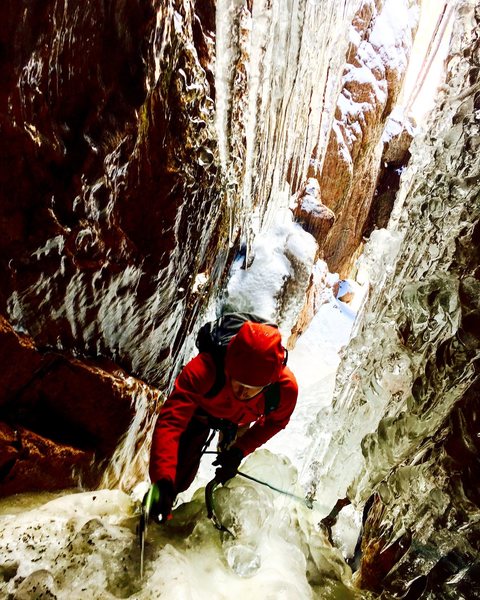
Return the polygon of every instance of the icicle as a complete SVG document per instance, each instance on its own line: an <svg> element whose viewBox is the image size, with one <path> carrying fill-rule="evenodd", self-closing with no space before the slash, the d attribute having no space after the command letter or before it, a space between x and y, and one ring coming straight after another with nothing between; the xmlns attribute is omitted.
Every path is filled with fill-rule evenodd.
<svg viewBox="0 0 480 600"><path fill-rule="evenodd" d="M216 89L216 120L219 146L220 160L224 170L226 170L229 158L229 126L228 122L232 99L231 95L234 70L234 63L236 56L236 37L238 29L237 13L244 4L243 0L218 0L216 11L216 65L215 69Z"/></svg>

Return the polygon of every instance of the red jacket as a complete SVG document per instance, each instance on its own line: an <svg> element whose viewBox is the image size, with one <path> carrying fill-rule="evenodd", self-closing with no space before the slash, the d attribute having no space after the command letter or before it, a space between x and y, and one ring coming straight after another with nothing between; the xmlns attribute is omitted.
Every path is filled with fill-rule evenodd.
<svg viewBox="0 0 480 600"><path fill-rule="evenodd" d="M156 424L153 436L150 463L150 472L151 480L167 479L174 482L176 473L179 441L181 435L188 425L197 408L201 408L214 417L227 419L241 426L254 423L235 444L246 456L286 426L295 407L298 393L298 386L294 375L288 367L283 367L280 374L280 401L278 407L267 415L263 415L265 403L263 392L248 401L239 401L233 395L227 375L225 387L213 398L204 397L211 389L216 379L216 369L212 356L207 353L200 353L186 365L176 380L174 389L163 406Z"/></svg>

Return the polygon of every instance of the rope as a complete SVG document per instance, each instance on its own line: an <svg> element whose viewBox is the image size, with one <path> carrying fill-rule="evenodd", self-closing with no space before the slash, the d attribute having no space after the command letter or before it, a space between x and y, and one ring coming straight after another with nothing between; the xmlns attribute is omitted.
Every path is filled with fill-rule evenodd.
<svg viewBox="0 0 480 600"><path fill-rule="evenodd" d="M305 504L309 509L313 509L313 504L311 501L304 497L299 496L287 491L278 488L268 483L251 476L237 470L237 474L245 478L265 486L279 493L292 498Z"/></svg>
<svg viewBox="0 0 480 600"><path fill-rule="evenodd" d="M243 472L237 471L237 474L249 480L253 481L269 488L276 492L292 498L304 504L308 509L313 509L313 500L310 500L304 497L299 496L287 491L278 488L268 483L258 479ZM205 451L204 454L218 454L218 452L214 451Z"/></svg>

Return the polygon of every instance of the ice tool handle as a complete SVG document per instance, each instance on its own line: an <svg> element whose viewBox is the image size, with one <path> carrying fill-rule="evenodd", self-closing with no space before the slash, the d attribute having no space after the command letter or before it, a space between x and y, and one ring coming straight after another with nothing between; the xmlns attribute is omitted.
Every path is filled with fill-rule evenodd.
<svg viewBox="0 0 480 600"><path fill-rule="evenodd" d="M148 520L150 516L152 508L154 504L159 502L160 498L160 493L158 485L155 483L150 486L150 487L144 497L142 504L142 509L144 514Z"/></svg>
<svg viewBox="0 0 480 600"><path fill-rule="evenodd" d="M138 530L140 546L140 575L143 579L144 565L144 561L145 539L147 531L149 518L154 504L160 500L160 492L157 484L152 484L143 499L140 516L140 520Z"/></svg>

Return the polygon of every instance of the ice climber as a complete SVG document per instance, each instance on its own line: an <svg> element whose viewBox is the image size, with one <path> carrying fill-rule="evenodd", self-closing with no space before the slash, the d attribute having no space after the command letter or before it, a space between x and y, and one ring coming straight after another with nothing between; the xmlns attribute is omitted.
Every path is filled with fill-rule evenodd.
<svg viewBox="0 0 480 600"><path fill-rule="evenodd" d="M236 474L242 459L268 440L287 425L296 403L298 391L296 378L286 364L286 351L282 345L279 330L271 325L246 321L227 345L224 360L219 364L209 352L201 352L186 365L177 378L172 392L161 409L154 431L149 469L152 482L156 482L160 492L160 501L153 507L152 516L162 522L169 517L176 495L190 486L198 470L203 450L211 432L220 430L216 475L217 482L225 483Z"/></svg>

